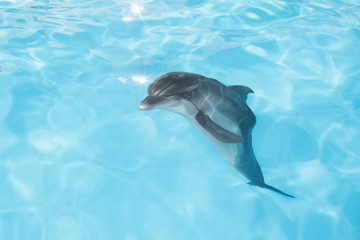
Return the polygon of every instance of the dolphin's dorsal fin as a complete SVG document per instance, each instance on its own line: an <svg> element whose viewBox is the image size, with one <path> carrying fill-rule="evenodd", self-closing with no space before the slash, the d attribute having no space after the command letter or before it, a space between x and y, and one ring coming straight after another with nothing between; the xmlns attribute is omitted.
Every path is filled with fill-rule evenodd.
<svg viewBox="0 0 360 240"><path fill-rule="evenodd" d="M242 137L239 135L231 132L223 128L211 120L208 115L203 112L203 111L199 110L195 116L196 121L200 124L200 126L206 130L207 132L220 141L226 143L238 143L243 141Z"/></svg>
<svg viewBox="0 0 360 240"><path fill-rule="evenodd" d="M232 85L227 87L238 93L243 101L246 102L247 96L250 93L254 93L254 91L250 88L246 86L240 85Z"/></svg>

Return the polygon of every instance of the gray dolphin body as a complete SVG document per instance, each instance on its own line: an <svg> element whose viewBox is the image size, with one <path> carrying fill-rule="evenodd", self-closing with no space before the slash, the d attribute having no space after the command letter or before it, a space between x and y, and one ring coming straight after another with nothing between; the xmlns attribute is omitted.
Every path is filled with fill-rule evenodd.
<svg viewBox="0 0 360 240"><path fill-rule="evenodd" d="M246 99L248 94L253 92L249 87L237 85L231 86L226 86L214 79L211 79L197 74L181 72L171 72L163 75L156 79L148 88L148 96L143 100L139 106L139 110L162 109L167 110L181 114L209 140L220 152L225 159L238 171L250 180L249 184L272 190L289 197L294 197L283 192L276 188L266 184L259 164L255 157L252 145L252 130L256 122L256 117L246 103Z"/></svg>

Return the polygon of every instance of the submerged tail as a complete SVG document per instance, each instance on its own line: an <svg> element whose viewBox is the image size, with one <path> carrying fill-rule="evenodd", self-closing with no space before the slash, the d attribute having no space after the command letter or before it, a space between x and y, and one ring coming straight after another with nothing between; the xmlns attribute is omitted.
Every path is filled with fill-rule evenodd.
<svg viewBox="0 0 360 240"><path fill-rule="evenodd" d="M248 184L256 186L263 188L266 188L272 190L288 197L295 198L295 197L286 193L285 193L278 189L265 183L264 183L260 185L256 184L252 182L249 182Z"/></svg>

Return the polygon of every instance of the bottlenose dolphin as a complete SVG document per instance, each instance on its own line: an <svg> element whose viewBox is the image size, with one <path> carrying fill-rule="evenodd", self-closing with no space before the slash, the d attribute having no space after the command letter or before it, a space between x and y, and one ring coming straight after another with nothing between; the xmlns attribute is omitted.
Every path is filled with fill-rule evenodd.
<svg viewBox="0 0 360 240"><path fill-rule="evenodd" d="M143 100L139 106L139 110L162 109L167 110L181 114L209 140L219 151L226 160L238 171L250 180L249 184L269 189L289 197L295 197L281 191L278 189L265 183L261 168L255 157L252 145L252 130L256 122L256 117L246 103L247 95L254 92L249 87L238 85L226 86L218 81L201 75L183 72L173 72L162 75L148 86L148 96Z"/></svg>

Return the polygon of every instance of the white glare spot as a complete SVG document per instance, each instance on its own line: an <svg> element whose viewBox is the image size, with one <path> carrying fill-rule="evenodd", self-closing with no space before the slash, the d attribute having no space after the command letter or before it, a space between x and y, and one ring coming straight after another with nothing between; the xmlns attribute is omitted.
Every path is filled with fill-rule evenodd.
<svg viewBox="0 0 360 240"><path fill-rule="evenodd" d="M32 197L32 192L30 188L24 183L22 182L18 179L12 174L11 173L8 177L8 181L13 185L14 189L16 189L19 194L25 199L30 200Z"/></svg>
<svg viewBox="0 0 360 240"><path fill-rule="evenodd" d="M249 12L245 14L247 15L246 16L252 19L256 20L260 20L260 18L257 14Z"/></svg>
<svg viewBox="0 0 360 240"><path fill-rule="evenodd" d="M131 8L130 8L132 12L138 15L142 14L141 13L144 9L144 7L140 5L136 4L131 5Z"/></svg>
<svg viewBox="0 0 360 240"><path fill-rule="evenodd" d="M56 133L49 131L50 130L41 129L30 134L29 139L30 144L31 144L37 149L42 152L47 153L52 153L64 150L65 149L71 144L69 140L62 136Z"/></svg>
<svg viewBox="0 0 360 240"><path fill-rule="evenodd" d="M265 50L259 47L253 45L249 45L245 47L245 50L254 54L258 55L262 57L267 57L268 54L267 53Z"/></svg>
<svg viewBox="0 0 360 240"><path fill-rule="evenodd" d="M143 85L147 83L148 81L146 77L147 76L138 75L134 75L133 77L132 75L132 80L137 83L141 85Z"/></svg>
<svg viewBox="0 0 360 240"><path fill-rule="evenodd" d="M133 18L131 17L124 17L121 19L125 22L128 22L133 21Z"/></svg>
<svg viewBox="0 0 360 240"><path fill-rule="evenodd" d="M118 80L123 83L126 83L127 79L122 77L118 77Z"/></svg>

